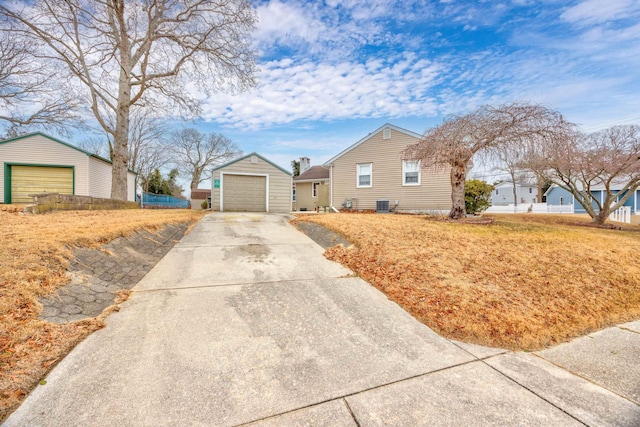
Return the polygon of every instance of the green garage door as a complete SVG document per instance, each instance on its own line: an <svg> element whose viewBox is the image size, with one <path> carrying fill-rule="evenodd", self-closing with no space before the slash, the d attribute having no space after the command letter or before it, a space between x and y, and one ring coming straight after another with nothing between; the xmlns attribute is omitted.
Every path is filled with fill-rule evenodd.
<svg viewBox="0 0 640 427"><path fill-rule="evenodd" d="M231 175L225 174L223 178L223 207L224 211L233 212L266 212L266 177L260 176L236 175Z"/></svg>
<svg viewBox="0 0 640 427"><path fill-rule="evenodd" d="M29 194L50 193L73 194L73 169L70 167L51 167L29 166L17 166L11 166L11 203L29 203L33 201Z"/></svg>

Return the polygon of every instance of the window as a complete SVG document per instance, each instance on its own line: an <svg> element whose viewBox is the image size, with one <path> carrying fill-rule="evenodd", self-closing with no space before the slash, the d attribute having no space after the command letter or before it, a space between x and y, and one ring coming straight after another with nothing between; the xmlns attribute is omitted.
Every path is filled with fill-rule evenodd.
<svg viewBox="0 0 640 427"><path fill-rule="evenodd" d="M499 191L497 188L495 191L496 196L497 195L499 195Z"/></svg>
<svg viewBox="0 0 640 427"><path fill-rule="evenodd" d="M372 163L366 163L362 164L357 164L357 188L363 188L372 187Z"/></svg>
<svg viewBox="0 0 640 427"><path fill-rule="evenodd" d="M292 190L292 201L296 201L296 189L295 186Z"/></svg>
<svg viewBox="0 0 640 427"><path fill-rule="evenodd" d="M317 197L317 188L320 184L320 182L316 182L312 183L312 197L315 198Z"/></svg>
<svg viewBox="0 0 640 427"><path fill-rule="evenodd" d="M403 185L407 186L416 185L420 185L421 181L421 175L420 160L403 160Z"/></svg>
<svg viewBox="0 0 640 427"><path fill-rule="evenodd" d="M532 189L530 186L529 190L529 194L532 194Z"/></svg>

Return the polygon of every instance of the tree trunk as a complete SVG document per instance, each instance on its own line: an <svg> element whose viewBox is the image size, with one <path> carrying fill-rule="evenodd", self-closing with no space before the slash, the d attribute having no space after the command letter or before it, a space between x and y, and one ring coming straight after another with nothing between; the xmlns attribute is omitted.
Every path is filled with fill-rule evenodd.
<svg viewBox="0 0 640 427"><path fill-rule="evenodd" d="M192 173L191 188L192 190L198 188L200 181L201 183L201 178L202 172L197 170L194 170Z"/></svg>
<svg viewBox="0 0 640 427"><path fill-rule="evenodd" d="M450 178L452 190L451 196L452 202L452 207L449 216L452 219L458 219L466 217L466 210L464 197L465 195L466 169L466 162L461 162L451 166Z"/></svg>
<svg viewBox="0 0 640 427"><path fill-rule="evenodd" d="M113 149L112 170L112 181L111 198L113 199L126 201L128 190L127 182L129 154L128 151L128 145L130 114L131 88L128 69L124 64L129 62L123 62L123 66L121 66L117 109L116 114L116 122Z"/></svg>
<svg viewBox="0 0 640 427"><path fill-rule="evenodd" d="M608 209L601 209L598 213L598 214L593 217L593 223L599 225L603 225L609 216L610 213Z"/></svg>

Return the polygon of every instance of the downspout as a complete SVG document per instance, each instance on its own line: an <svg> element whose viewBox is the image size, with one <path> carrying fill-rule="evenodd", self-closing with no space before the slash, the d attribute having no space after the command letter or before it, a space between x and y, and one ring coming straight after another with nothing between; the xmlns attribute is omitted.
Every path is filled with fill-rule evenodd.
<svg viewBox="0 0 640 427"><path fill-rule="evenodd" d="M333 182L334 184L333 175L333 166L334 168L333 162L330 166L330 209L336 213L339 213L339 210L334 207L333 200Z"/></svg>

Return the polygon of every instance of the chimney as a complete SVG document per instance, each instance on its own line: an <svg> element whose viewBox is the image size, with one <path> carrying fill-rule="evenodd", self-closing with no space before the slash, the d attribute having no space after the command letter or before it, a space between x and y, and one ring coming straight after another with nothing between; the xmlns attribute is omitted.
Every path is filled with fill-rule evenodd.
<svg viewBox="0 0 640 427"><path fill-rule="evenodd" d="M307 157L301 157L300 160L300 174L301 174L307 171L310 167L310 159Z"/></svg>

